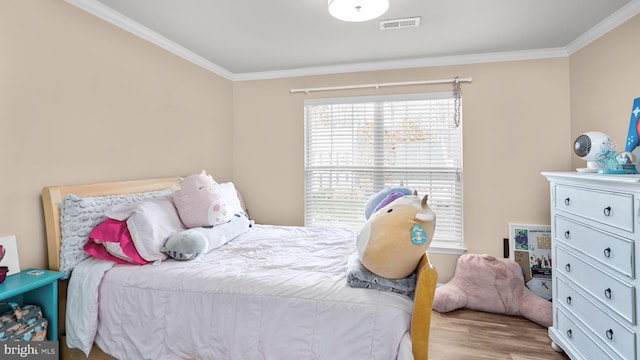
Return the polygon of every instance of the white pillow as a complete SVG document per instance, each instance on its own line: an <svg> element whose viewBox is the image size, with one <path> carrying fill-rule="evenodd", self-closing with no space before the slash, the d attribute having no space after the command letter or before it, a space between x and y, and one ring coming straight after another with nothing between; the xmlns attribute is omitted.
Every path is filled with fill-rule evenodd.
<svg viewBox="0 0 640 360"><path fill-rule="evenodd" d="M112 207L104 214L110 218L121 221L126 220L127 226L133 242L140 256L144 259L150 262L166 259L167 255L162 250L165 242L172 235L185 229L179 217L171 197L162 198L142 201L138 203Z"/></svg>
<svg viewBox="0 0 640 360"><path fill-rule="evenodd" d="M240 201L236 188L232 182L229 182L220 184L220 191L223 202L227 203L232 211L232 214L245 213Z"/></svg>

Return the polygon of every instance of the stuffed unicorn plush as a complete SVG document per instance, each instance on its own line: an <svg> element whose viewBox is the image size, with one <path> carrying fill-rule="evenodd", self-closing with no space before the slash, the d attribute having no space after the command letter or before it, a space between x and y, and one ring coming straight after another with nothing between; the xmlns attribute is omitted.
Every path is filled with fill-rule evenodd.
<svg viewBox="0 0 640 360"><path fill-rule="evenodd" d="M228 204L222 199L221 194L220 185L209 175L203 170L201 174L191 175L181 180L180 184L180 189L174 192L173 196L175 205L181 220L186 228L219 225L230 221L233 215Z"/></svg>
<svg viewBox="0 0 640 360"><path fill-rule="evenodd" d="M361 230L357 238L357 249L361 263L369 271L379 276L390 279L398 279L407 277L415 270L422 256L426 251L432 240L435 229L436 215L427 204L428 196L420 197L415 193L411 195L406 195L400 192L392 192L387 197L390 201L387 205L384 199L381 203L385 206L376 209Z"/></svg>

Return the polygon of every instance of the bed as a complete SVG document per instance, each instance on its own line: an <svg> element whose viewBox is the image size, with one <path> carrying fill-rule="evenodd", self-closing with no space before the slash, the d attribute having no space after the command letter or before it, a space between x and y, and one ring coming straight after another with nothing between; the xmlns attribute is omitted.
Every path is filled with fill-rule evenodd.
<svg viewBox="0 0 640 360"><path fill-rule="evenodd" d="M355 250L355 232L343 229L258 225L223 246L193 261L166 260L143 266L107 264L90 258L74 268L71 280L82 284L71 287L70 280L62 280L60 287L60 319L64 319L68 302L72 303L69 313L81 313L83 324L76 319L61 321L58 333L62 345L69 343L68 334L81 334L89 359L102 352L121 359L151 358L156 359L191 358L210 359L427 359L431 311L437 273L425 253L416 271L417 281L414 299L390 292L349 287L344 279L347 260ZM45 187L42 192L50 270L60 270L62 245L61 203L69 195L84 199L164 191L178 183L176 178L167 178L91 184Z"/></svg>

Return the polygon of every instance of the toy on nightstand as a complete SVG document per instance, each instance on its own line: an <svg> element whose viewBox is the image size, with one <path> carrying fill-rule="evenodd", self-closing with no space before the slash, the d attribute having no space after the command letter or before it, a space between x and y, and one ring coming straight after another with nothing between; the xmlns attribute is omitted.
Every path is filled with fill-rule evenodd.
<svg viewBox="0 0 640 360"><path fill-rule="evenodd" d="M1 283L5 281L8 270L9 270L7 266L0 266L0 283ZM0 262L1 262L5 255L5 250L3 246L1 244L0 247Z"/></svg>

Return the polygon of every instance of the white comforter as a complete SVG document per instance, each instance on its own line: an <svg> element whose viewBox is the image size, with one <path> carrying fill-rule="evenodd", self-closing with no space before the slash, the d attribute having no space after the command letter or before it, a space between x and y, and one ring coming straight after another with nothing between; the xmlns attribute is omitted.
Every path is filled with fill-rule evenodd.
<svg viewBox="0 0 640 360"><path fill-rule="evenodd" d="M413 302L405 296L376 290L351 288L347 285L345 275L347 259L355 250L355 232L347 230L256 225L252 230L201 258L184 262L169 260L160 264L140 266L120 265L112 266L92 259L74 269L69 285L67 309L67 341L69 345L87 351L95 334L95 342L104 351L119 359L359 359L382 359L411 358L408 333Z"/></svg>

